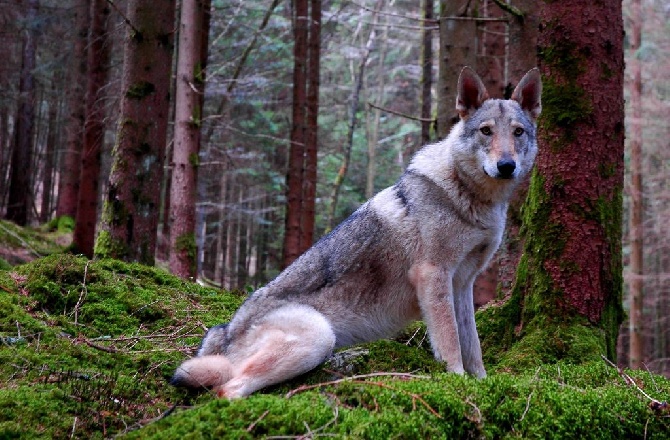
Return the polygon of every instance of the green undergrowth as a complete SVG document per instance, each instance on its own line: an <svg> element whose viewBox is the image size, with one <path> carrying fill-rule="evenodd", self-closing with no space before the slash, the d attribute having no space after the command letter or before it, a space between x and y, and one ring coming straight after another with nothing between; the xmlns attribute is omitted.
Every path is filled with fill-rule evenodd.
<svg viewBox="0 0 670 440"><path fill-rule="evenodd" d="M56 253L62 252L71 241L71 234L73 227L72 218L64 216L56 219L49 223L36 227L21 227L10 221L0 220L0 270L6 269L10 266L27 262L33 259Z"/></svg>
<svg viewBox="0 0 670 440"><path fill-rule="evenodd" d="M68 254L50 256L0 272L0 438L182 438L207 438L320 437L381 439L468 438L666 438L670 428L668 409L650 407L651 398L661 401L670 399L670 381L644 372L630 372L640 390L625 383L617 371L600 360L576 366L563 362L511 371L488 358L489 377L483 380L444 373L443 366L432 358L423 325L412 325L398 340L373 343L345 350L317 370L236 401L219 400L207 392L193 394L166 384L178 363L192 355L206 327L227 321L244 299L244 294L224 292L180 280L159 269L111 260L93 260Z"/></svg>
<svg viewBox="0 0 670 440"><path fill-rule="evenodd" d="M306 438L324 437L374 439L400 438L409 439L521 438L590 439L665 439L670 431L670 422L664 412L654 413L646 399L623 383L616 370L602 363L592 363L580 366L556 365L542 367L519 375L497 373L483 380L443 373L435 373L426 377L383 377L353 378L290 394L258 394L235 401L215 400L180 410L163 419L129 434L130 438L171 439L176 438L261 438L265 437ZM670 391L670 384L667 380L639 372L635 377L648 391L667 398Z"/></svg>

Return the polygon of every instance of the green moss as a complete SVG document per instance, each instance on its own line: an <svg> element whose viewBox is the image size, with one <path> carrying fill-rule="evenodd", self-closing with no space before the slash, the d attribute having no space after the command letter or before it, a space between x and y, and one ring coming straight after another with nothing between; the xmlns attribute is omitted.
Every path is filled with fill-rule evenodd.
<svg viewBox="0 0 670 440"><path fill-rule="evenodd" d="M564 438L603 439L634 438L663 438L670 424L666 418L652 415L643 399L635 399L633 390L620 384L616 371L599 362L577 367L566 364L535 369L522 375L495 374L483 380L441 373L428 378L400 379L378 377L348 381L300 392L289 397L259 394L233 402L214 400L175 414L130 434L129 438L261 438L267 436L327 436L337 438L378 439L383 438ZM669 382L661 379L663 390L661 398L667 395Z"/></svg>
<svg viewBox="0 0 670 440"><path fill-rule="evenodd" d="M8 270L12 268L12 265L4 259L0 258L0 271L3 270Z"/></svg>
<svg viewBox="0 0 670 440"><path fill-rule="evenodd" d="M129 86L125 96L131 99L141 100L155 92L155 86L153 83L145 81L140 81Z"/></svg>
<svg viewBox="0 0 670 440"><path fill-rule="evenodd" d="M94 255L98 258L119 258L121 259L128 255L129 251L127 244L121 240L116 240L108 230L102 229L97 236L94 249Z"/></svg>
<svg viewBox="0 0 670 440"><path fill-rule="evenodd" d="M605 336L607 347L607 356L611 359L616 359L616 350L619 328L624 319L623 302L623 262L622 247L620 239L622 235L623 203L623 188L619 187L611 201L600 197L595 204L595 211L598 218L598 222L604 229L609 251L610 269L607 273L608 277L604 281L606 285L603 290L608 293L601 318L601 326L605 331Z"/></svg>
<svg viewBox="0 0 670 440"><path fill-rule="evenodd" d="M203 329L227 320L242 301L241 297L185 282L159 269L112 260L91 261L67 253L45 258L14 268L14 272L0 272L0 384L0 438L69 438L73 432L73 438L105 438L119 433L141 420L152 418L182 398L184 393L165 384L175 366L198 344Z"/></svg>
<svg viewBox="0 0 670 440"><path fill-rule="evenodd" d="M199 166L200 165L200 161L199 156L197 153L191 153L188 158L189 164L195 168Z"/></svg>
<svg viewBox="0 0 670 440"><path fill-rule="evenodd" d="M497 367L487 362L490 376L484 380L444 373L444 365L434 360L424 341L425 327L418 323L407 330L400 341L381 341L356 347L364 353L353 361L352 375L379 372L414 373L414 377L379 376L344 379L328 365L279 386L272 387L233 402L218 400L206 392L195 396L165 384L176 366L194 351L205 328L229 320L244 296L201 287L179 279L160 269L108 259L93 261L67 254L43 258L0 275L0 438L107 438L123 435L130 438L260 438L268 436L328 436L336 438L567 438L604 439L637 438L664 439L670 427L667 414L650 411L646 398L620 380L617 371L600 360L576 366L566 360L539 366L540 361L558 356L577 362L600 354L603 349L593 327L561 325L533 335L526 326L517 331L529 335L525 347L514 345L506 362ZM670 380L637 371L631 373L646 392L661 401L670 399ZM518 298L512 297L501 307L488 309L494 328L504 330L519 312ZM315 386L286 397L288 392L307 384ZM176 405L174 413L159 420L158 416ZM554 353L561 345L565 353ZM520 371L513 375L502 370Z"/></svg>
<svg viewBox="0 0 670 440"><path fill-rule="evenodd" d="M571 144L575 137L574 130L575 125L589 116L594 109L590 99L579 82L579 77L584 73L589 54L585 53L568 37L565 36L561 39L553 39L551 45L538 48L538 62L555 74L543 78L542 111L538 124L540 131L545 133L544 140L554 151L558 151L566 146ZM546 28L555 27L553 23L545 23Z"/></svg>

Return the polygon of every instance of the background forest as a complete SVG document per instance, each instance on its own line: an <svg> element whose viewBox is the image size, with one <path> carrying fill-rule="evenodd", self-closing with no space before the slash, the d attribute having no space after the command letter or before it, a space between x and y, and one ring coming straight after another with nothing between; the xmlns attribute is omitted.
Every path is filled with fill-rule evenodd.
<svg viewBox="0 0 670 440"><path fill-rule="evenodd" d="M154 251L148 260L204 282L227 289L249 289L267 282L285 266L288 191L294 130L296 91L294 59L297 55L294 10L301 3L277 0L237 1L168 2L77 0L0 1L2 71L0 77L0 215L21 224L36 225L69 217L101 229L111 229L119 213L102 213L123 182L136 186L130 198L141 199L141 185L113 176L124 153L132 171L142 167L141 154L123 150L124 99L145 97L147 90L126 88L128 41L136 41L143 2L168 19L169 33L155 46L170 54L153 62L154 70L165 73L169 96L179 98L181 48L195 47L190 89L194 92L189 127L199 138L199 146L183 160L197 170L197 189L184 200L194 206L194 247L184 246L195 267L185 274L168 262L179 244L171 225L183 221L173 216L175 180L169 175L180 168L172 150L181 151L179 109L174 99L166 100L167 135L158 150L160 202L143 206L157 226ZM444 13L474 24L449 46L453 66L465 59L484 78L491 93L501 97L519 80L518 63L526 71L535 65L532 50L520 61L518 36L513 28L516 1L327 1L316 2L321 8L318 89L318 130L313 235L315 240L336 225L375 192L394 183L417 148L444 135L452 105L441 88L440 78L448 73L439 50L442 31L434 19ZM670 375L670 230L666 219L670 214L670 129L667 122L670 111L670 2L663 0L623 1L625 31L626 183L624 194L624 277L630 286L640 283L642 358L649 370ZM509 289L510 270L504 253L479 287L478 305ZM69 178L81 175L81 186L93 186L93 200L68 200ZM201 15L191 26L198 41L183 40L182 9L194 5ZM99 150L76 155L74 162L67 160L71 153L90 146L85 139L99 140ZM620 344L621 362L627 362L629 339L624 323ZM628 139L636 139L633 130L641 130L640 155ZM641 239L642 255L635 255L630 244ZM16 200L25 200L25 212L16 216ZM97 133L85 114L98 114ZM641 42L631 41L636 25L641 29ZM87 253L75 229L75 247ZM2 254L12 265L22 262ZM626 292L625 309L633 303Z"/></svg>

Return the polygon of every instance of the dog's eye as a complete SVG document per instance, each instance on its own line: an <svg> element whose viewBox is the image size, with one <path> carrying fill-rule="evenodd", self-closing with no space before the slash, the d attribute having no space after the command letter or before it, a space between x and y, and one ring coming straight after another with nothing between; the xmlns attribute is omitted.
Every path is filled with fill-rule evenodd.
<svg viewBox="0 0 670 440"><path fill-rule="evenodd" d="M517 127L513 132L516 137L520 136L524 133L524 129L520 127Z"/></svg>
<svg viewBox="0 0 670 440"><path fill-rule="evenodd" d="M492 131L490 127L486 126L480 128L481 133L487 136L490 136L492 133Z"/></svg>

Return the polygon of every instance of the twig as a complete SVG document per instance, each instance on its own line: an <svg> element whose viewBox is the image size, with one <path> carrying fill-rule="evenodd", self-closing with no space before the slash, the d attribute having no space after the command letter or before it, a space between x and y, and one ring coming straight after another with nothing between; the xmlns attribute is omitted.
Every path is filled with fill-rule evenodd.
<svg viewBox="0 0 670 440"><path fill-rule="evenodd" d="M617 366L603 355L601 353L601 358L607 363L618 371L619 375L623 378L626 383L635 387L638 391L640 393L650 401L650 408L656 411L667 411L669 407L668 403L664 401L659 401L653 398L643 391L637 384L634 379L623 371L623 369Z"/></svg>
<svg viewBox="0 0 670 440"><path fill-rule="evenodd" d="M398 116L408 119L417 121L422 122L426 122L435 123L436 119L416 117L416 116L409 115L376 105L371 102L366 103L370 107Z"/></svg>
<svg viewBox="0 0 670 440"><path fill-rule="evenodd" d="M246 432L247 432L251 433L257 424L264 418L265 418L270 411L268 410L267 410L246 428Z"/></svg>
<svg viewBox="0 0 670 440"><path fill-rule="evenodd" d="M525 18L523 12L519 9L515 7L510 4L506 3L501 0L493 0L499 8L506 12L507 12L516 17L521 19Z"/></svg>
<svg viewBox="0 0 670 440"><path fill-rule="evenodd" d="M22 245L32 252L35 256L39 258L43 256L38 252L17 234L10 230L0 223L0 228L2 229L8 234L20 241Z"/></svg>
<svg viewBox="0 0 670 440"><path fill-rule="evenodd" d="M118 7L113 0L107 0L107 4L108 2L122 18L127 25L137 34L141 34L141 33L132 23Z"/></svg>
<svg viewBox="0 0 670 440"><path fill-rule="evenodd" d="M82 341L87 345L93 348L109 353L117 353L120 351L119 350L115 348L102 346L95 344L87 339L83 337L79 339Z"/></svg>
<svg viewBox="0 0 670 440"><path fill-rule="evenodd" d="M87 261L85 267L83 280L82 285L82 289L79 297L77 302L74 307L73 314L74 312L74 326L78 325L78 312L80 307L83 300L87 294L87 290L86 283L87 273L90 261Z"/></svg>
<svg viewBox="0 0 670 440"><path fill-rule="evenodd" d="M370 385L374 385L394 391L403 393L411 397L413 402L419 401L428 411L438 418L442 419L442 416L429 405L419 394L402 391L380 382L371 382L360 379L363 379L373 377L381 377L386 376L391 377L414 378L427 379L430 377L424 376L414 375L406 373L388 373L382 372L380 373L374 373L363 375L358 375L311 385L304 385L288 392L284 397L289 398L298 393L308 390L325 386L336 385L345 382L349 382Z"/></svg>
<svg viewBox="0 0 670 440"><path fill-rule="evenodd" d="M298 393L304 391L325 386L337 384L348 381L361 381L359 380L374 377L397 377L413 379L428 379L431 377L416 375L405 373L377 372L379 373L374 373L344 377L340 379L309 385L303 385L288 392L284 397L289 398Z"/></svg>
<svg viewBox="0 0 670 440"><path fill-rule="evenodd" d="M70 437L71 439L74 438L74 434L76 429L77 419L79 419L75 415L73 423Z"/></svg>
<svg viewBox="0 0 670 440"><path fill-rule="evenodd" d="M528 395L525 409L520 419L519 418L519 422L523 421L529 409L531 399L533 395L533 391L530 391L532 392Z"/></svg>

